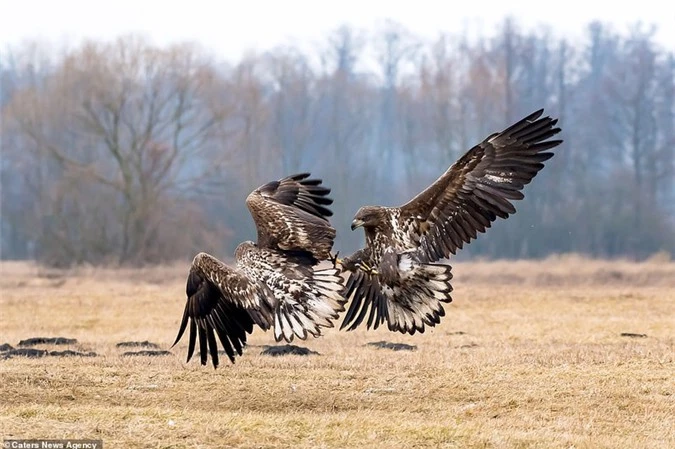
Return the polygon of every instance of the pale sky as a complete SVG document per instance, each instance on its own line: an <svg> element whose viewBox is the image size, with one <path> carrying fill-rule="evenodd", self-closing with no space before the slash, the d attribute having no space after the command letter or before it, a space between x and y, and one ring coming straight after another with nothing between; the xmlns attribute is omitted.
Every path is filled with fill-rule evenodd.
<svg viewBox="0 0 675 449"><path fill-rule="evenodd" d="M0 50L23 41L37 38L43 41L73 45L83 38L112 39L122 34L141 32L158 45L187 40L198 42L218 55L234 62L247 50L263 51L280 44L315 45L321 42L330 31L345 23L371 31L385 19L393 19L424 38L432 38L442 31L459 32L467 22L473 32L491 36L495 24L508 14L514 16L520 25L527 29L548 25L556 36L580 37L586 24L595 18L612 24L619 31L626 31L628 24L639 20L660 26L655 39L666 48L675 49L675 2L649 0L612 2L608 1L499 0L449 1L410 0L404 1L373 1L363 0L319 1L297 0L264 1L260 0L216 1L195 0L183 1L119 0L113 1L59 0L0 0Z"/></svg>

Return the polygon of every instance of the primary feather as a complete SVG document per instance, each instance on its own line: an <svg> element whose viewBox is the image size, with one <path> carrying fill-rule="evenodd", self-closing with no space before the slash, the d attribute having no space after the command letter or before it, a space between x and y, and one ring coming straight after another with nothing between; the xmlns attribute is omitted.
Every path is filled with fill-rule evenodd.
<svg viewBox="0 0 675 449"><path fill-rule="evenodd" d="M328 197L330 189L323 187L320 179L308 179L309 175L305 173L288 177L265 184L253 191L245 200L256 225L258 236L258 244L262 247L287 251L302 251L310 253L317 261L328 259L337 233L327 220L333 213L326 207L334 201Z"/></svg>

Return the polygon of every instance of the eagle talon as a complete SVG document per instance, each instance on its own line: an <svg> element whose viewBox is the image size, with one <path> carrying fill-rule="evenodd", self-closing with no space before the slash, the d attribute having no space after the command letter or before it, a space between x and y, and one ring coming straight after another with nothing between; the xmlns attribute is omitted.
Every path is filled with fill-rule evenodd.
<svg viewBox="0 0 675 449"><path fill-rule="evenodd" d="M358 262L357 267L366 273L372 275L378 275L379 273L378 271L364 262Z"/></svg>
<svg viewBox="0 0 675 449"><path fill-rule="evenodd" d="M329 254L329 259L333 264L333 268L337 268L337 265L340 264L341 266L343 260L338 258L340 250L339 252L338 250L334 256L330 253Z"/></svg>

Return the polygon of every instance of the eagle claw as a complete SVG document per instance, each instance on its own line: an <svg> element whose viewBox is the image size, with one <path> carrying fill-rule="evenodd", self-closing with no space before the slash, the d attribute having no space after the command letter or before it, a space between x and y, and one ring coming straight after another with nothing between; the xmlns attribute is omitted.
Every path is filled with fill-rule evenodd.
<svg viewBox="0 0 675 449"><path fill-rule="evenodd" d="M338 263L339 264L342 264L342 260L338 258L340 250L339 252L338 250L334 256L330 253L329 254L329 259L333 264L333 268L337 268Z"/></svg>
<svg viewBox="0 0 675 449"><path fill-rule="evenodd" d="M374 268L369 266L367 263L363 262L359 262L357 265L360 269L368 274L373 275L377 275L380 273Z"/></svg>

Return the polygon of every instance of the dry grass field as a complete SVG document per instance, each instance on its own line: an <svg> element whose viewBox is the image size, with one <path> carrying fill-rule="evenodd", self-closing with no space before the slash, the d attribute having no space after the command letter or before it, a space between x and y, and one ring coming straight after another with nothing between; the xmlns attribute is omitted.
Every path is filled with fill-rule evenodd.
<svg viewBox="0 0 675 449"><path fill-rule="evenodd" d="M0 264L0 342L17 346L18 341L36 336L77 338L76 345L47 348L95 351L98 357L0 358L0 438L101 438L107 448L205 448L228 447L259 448L394 448L675 448L675 263L657 259L643 263L589 261L572 255L533 262L478 262L454 264L456 294L441 325L422 335L404 336L383 331L329 332L322 338L299 343L320 355L271 357L260 354L263 345L273 344L272 334L255 331L245 354L232 366L225 359L220 369L199 365L197 359L185 364L186 338L165 357L124 357L116 342L150 340L167 350L173 341L183 310L186 266L139 270L107 270L47 271L25 263ZM395 351L365 345L380 340L416 345L416 351ZM626 337L622 333L645 334L640 337Z"/></svg>

